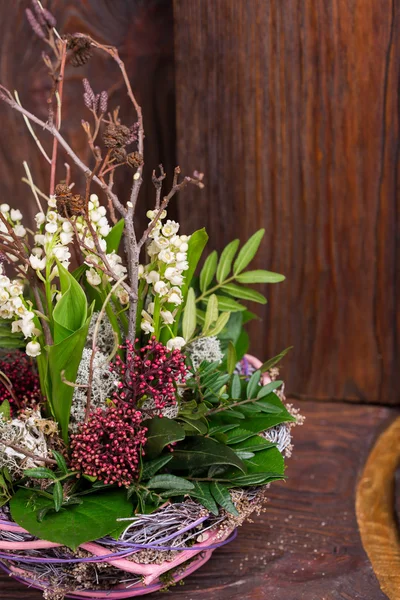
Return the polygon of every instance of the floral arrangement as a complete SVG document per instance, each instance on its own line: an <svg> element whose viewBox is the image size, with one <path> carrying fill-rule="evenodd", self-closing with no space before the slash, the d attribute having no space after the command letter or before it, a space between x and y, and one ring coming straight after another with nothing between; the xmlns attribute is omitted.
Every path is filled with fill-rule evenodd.
<svg viewBox="0 0 400 600"><path fill-rule="evenodd" d="M20 211L5 204L0 205L0 346L3 350L0 362L0 556L4 568L25 582L43 589L46 598L109 596L121 598L158 589L186 575L208 558L213 549L229 540L237 525L261 506L268 484L284 478L284 456L291 453L291 427L301 420L295 410L284 403L283 386L275 367L287 351L263 364L247 356L248 338L243 325L254 317L245 302L266 303L265 297L248 284L281 282L285 277L269 271L248 269L265 233L258 230L243 246L235 239L220 254L210 252L197 277L196 273L208 239L205 229L182 235L179 224L167 218L167 206L174 195L188 185L204 186L201 172L182 179L176 167L170 191L164 191L166 175L162 167L153 176L155 200L146 230L139 236L134 223L144 164L144 134L142 114L117 51L82 34L60 36L53 15L35 0L26 15L33 29L50 51L42 55L52 80L48 121L43 121L23 107L18 96L0 85L0 99L20 113L50 169L50 195L37 187L26 163L27 181L38 208L35 232L27 229ZM124 125L117 108L109 107L107 91L95 92L84 78L82 107L91 119L81 121L92 153L92 163L86 166L61 135L65 69L85 64L96 50L108 54L119 67L138 120ZM132 187L127 199L119 198L113 190L114 179L122 169L132 169ZM62 151L67 158L65 179L56 181L57 158ZM51 154L38 136L47 133L52 139ZM80 188L78 172L85 174L85 186Z"/></svg>

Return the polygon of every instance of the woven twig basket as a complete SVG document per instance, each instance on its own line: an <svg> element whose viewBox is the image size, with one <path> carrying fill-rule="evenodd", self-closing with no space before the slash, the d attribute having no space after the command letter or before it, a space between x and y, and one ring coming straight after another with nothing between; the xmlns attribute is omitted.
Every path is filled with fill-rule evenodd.
<svg viewBox="0 0 400 600"><path fill-rule="evenodd" d="M35 565L57 565L59 569L71 565L93 563L113 566L115 572L120 571L119 583L106 590L83 590L67 592L64 597L77 600L110 598L116 600L149 594L165 587L166 583L162 578L163 574L170 572L169 583L177 582L190 575L209 560L214 550L232 541L236 536L236 527L221 526L221 520L204 532L199 531L196 543L189 547L185 546L180 548L172 545L173 540L189 530L195 532L211 515L206 515L192 522L184 529L179 530L154 544L129 544L120 539L114 544L119 547L116 552L110 552L109 541L107 549L102 543L103 540L83 544L80 548L86 556L74 556L70 558L49 558L44 552L54 548L61 548L60 545L28 536L29 541L8 541L14 535L8 536L6 541L2 539L1 532L7 532L13 534L30 534L7 517L0 519L0 566L4 571L21 583L40 590L52 590L51 582L35 572ZM148 564L129 560L134 554L145 550L164 552L173 551L175 554L172 560L165 560L160 564ZM253 356L247 355L246 360L254 370L261 366L261 362ZM269 381L268 375L264 375L264 384ZM129 582L125 581L130 573ZM43 556L39 555L42 550ZM133 581L137 576L137 581Z"/></svg>

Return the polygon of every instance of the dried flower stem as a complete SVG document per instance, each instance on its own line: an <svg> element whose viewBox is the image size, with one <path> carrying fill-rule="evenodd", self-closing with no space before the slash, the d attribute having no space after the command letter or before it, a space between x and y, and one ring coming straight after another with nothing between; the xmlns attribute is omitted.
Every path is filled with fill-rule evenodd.
<svg viewBox="0 0 400 600"><path fill-rule="evenodd" d="M51 159L47 154L42 145L40 141L37 137L30 123L28 118L24 115L23 116L24 120L26 124L28 130L32 136L40 151L48 163L51 164ZM21 105L18 93L17 91L14 91L14 93L16 100L19 105Z"/></svg>
<svg viewBox="0 0 400 600"><path fill-rule="evenodd" d="M61 41L61 57L60 68L57 80L56 89L56 98L58 110L57 111L57 125L56 123L57 130L60 130L61 125L62 103L63 93L64 77L66 60L67 48L66 50L67 42L65 41ZM50 196L54 194L56 173L57 159L58 141L57 137L53 137L53 144L51 164L50 187Z"/></svg>
<svg viewBox="0 0 400 600"><path fill-rule="evenodd" d="M8 447L21 454L25 456L33 459L36 461L42 462L49 465L57 465L57 462L55 460L48 458L39 456L25 449L11 443L1 440L0 444L4 446Z"/></svg>

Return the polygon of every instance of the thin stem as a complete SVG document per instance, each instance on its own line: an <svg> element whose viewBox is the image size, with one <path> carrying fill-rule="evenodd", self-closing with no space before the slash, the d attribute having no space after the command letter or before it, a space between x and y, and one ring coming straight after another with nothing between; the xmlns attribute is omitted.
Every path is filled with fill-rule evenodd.
<svg viewBox="0 0 400 600"><path fill-rule="evenodd" d="M53 465L57 465L56 461L52 459L36 455L33 453L9 442L5 442L4 440L1 440L0 444L4 446L8 447L12 449L18 453L30 458L34 459L36 461L42 462L46 464Z"/></svg>
<svg viewBox="0 0 400 600"><path fill-rule="evenodd" d="M57 106L57 130L60 130L61 124L61 118L64 78L66 60L67 48L66 50L67 42L62 40L61 45L61 61L57 84L56 96ZM54 195L57 161L58 139L54 136L53 144L51 164L50 187L50 196Z"/></svg>
<svg viewBox="0 0 400 600"><path fill-rule="evenodd" d="M51 159L47 154L42 145L40 141L37 137L30 123L28 118L24 115L23 116L24 120L29 132L33 138L39 149L42 154L48 163L51 164ZM16 100L19 105L21 105L20 99L17 91L14 91L14 93Z"/></svg>
<svg viewBox="0 0 400 600"><path fill-rule="evenodd" d="M235 280L235 276L231 276L222 282L209 289L201 294L197 299L196 297L196 302L199 302L222 287L223 286L229 283L234 280Z"/></svg>

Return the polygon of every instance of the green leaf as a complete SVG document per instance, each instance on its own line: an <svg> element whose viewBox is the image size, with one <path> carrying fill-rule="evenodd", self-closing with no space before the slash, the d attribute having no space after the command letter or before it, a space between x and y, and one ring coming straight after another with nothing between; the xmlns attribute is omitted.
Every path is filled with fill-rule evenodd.
<svg viewBox="0 0 400 600"><path fill-rule="evenodd" d="M26 344L24 340L23 334L20 332L12 333L11 328L11 324L9 320L0 319L0 349L13 349L24 348Z"/></svg>
<svg viewBox="0 0 400 600"><path fill-rule="evenodd" d="M237 363L237 357L235 347L234 345L230 340L228 344L227 361L227 370L230 375L232 375L236 367Z"/></svg>
<svg viewBox="0 0 400 600"><path fill-rule="evenodd" d="M109 534L119 526L117 519L131 517L133 510L133 506L126 498L126 491L115 489L98 492L81 497L82 503L65 507L59 512L49 512L45 517L42 522L38 522L37 517L38 513L48 507L54 507L53 500L37 495L35 491L25 488L20 488L10 501L11 514L14 521L34 536L47 541L64 545L75 551L81 544L95 540Z"/></svg>
<svg viewBox="0 0 400 600"><path fill-rule="evenodd" d="M191 339L195 331L197 318L196 317L196 299L194 289L190 287L188 294L185 308L184 309L182 326L183 336L187 343Z"/></svg>
<svg viewBox="0 0 400 600"><path fill-rule="evenodd" d="M204 482L195 482L193 490L190 491L189 495L194 498L208 510L214 515L218 515L219 511L216 503L210 492L210 487L208 483Z"/></svg>
<svg viewBox="0 0 400 600"><path fill-rule="evenodd" d="M64 441L68 443L68 427L72 400L74 388L66 384L62 380L62 372L67 381L75 382L83 351L86 343L88 330L92 315L93 308L91 307L86 321L83 326L71 335L55 345L46 347L47 357L47 374L42 374L41 379L45 378L45 386L46 396L49 401L51 409L56 420L59 423Z"/></svg>
<svg viewBox="0 0 400 600"><path fill-rule="evenodd" d="M274 357L270 359L263 363L263 364L260 368L261 371L264 372L268 371L281 361L284 356L294 347L290 346Z"/></svg>
<svg viewBox="0 0 400 600"><path fill-rule="evenodd" d="M280 480L284 478L283 476L272 472L263 472L259 473L255 473L239 477L235 477L232 482L235 487L242 487L258 485L264 485L272 481Z"/></svg>
<svg viewBox="0 0 400 600"><path fill-rule="evenodd" d="M243 299L252 301L257 302L261 304L266 304L267 302L266 298L260 293L250 288L241 286L231 283L221 286L221 290L229 294L235 298Z"/></svg>
<svg viewBox="0 0 400 600"><path fill-rule="evenodd" d="M270 477L282 478L285 470L284 459L282 455L276 447L270 448L256 452L253 458L245 460L244 462L247 468L247 475L263 473L268 473ZM233 482L238 478L241 479L244 475L237 469L232 469L224 473L224 478L226 478Z"/></svg>
<svg viewBox="0 0 400 600"><path fill-rule="evenodd" d="M200 273L200 289L203 294L207 290L213 279L216 272L217 267L218 257L217 251L214 250L207 258L202 269Z"/></svg>
<svg viewBox="0 0 400 600"><path fill-rule="evenodd" d="M172 460L172 455L168 455L166 456L162 456L153 460L148 461L144 462L141 477L141 481L146 480L152 477L163 467Z"/></svg>
<svg viewBox="0 0 400 600"><path fill-rule="evenodd" d="M179 490L191 491L194 488L194 484L184 478L173 475L167 474L163 474L154 476L145 486L149 489L158 489Z"/></svg>
<svg viewBox="0 0 400 600"><path fill-rule="evenodd" d="M231 388L231 395L232 399L240 399L241 397L241 383L240 378L238 374L235 374L232 379Z"/></svg>
<svg viewBox="0 0 400 600"><path fill-rule="evenodd" d="M241 426L227 433L227 445L235 445L254 436L254 432L248 430Z"/></svg>
<svg viewBox="0 0 400 600"><path fill-rule="evenodd" d="M242 283L276 283L281 282L285 280L285 276L283 275L264 270L255 270L253 271L248 271L236 276L236 280Z"/></svg>
<svg viewBox="0 0 400 600"><path fill-rule="evenodd" d="M187 260L190 268L185 273L184 283L181 287L181 289L183 300L182 304L178 308L173 327L173 331L175 336L177 335L182 311L185 305L190 285L203 251L208 241L208 236L204 228L200 230L198 230L191 235L188 243Z"/></svg>
<svg viewBox="0 0 400 600"><path fill-rule="evenodd" d="M233 260L238 248L239 244L239 239L235 239L228 244L223 251L220 258L218 265L216 276L218 283L222 283L226 279L230 272Z"/></svg>
<svg viewBox="0 0 400 600"><path fill-rule="evenodd" d="M250 238L244 245L241 249L234 264L234 274L236 275L245 269L247 265L251 262L255 255L258 249L265 232L264 228L260 230L253 234Z"/></svg>
<svg viewBox="0 0 400 600"><path fill-rule="evenodd" d="M57 480L54 485L53 494L54 506L56 513L57 511L58 513L61 508L63 500L63 489L61 483Z"/></svg>
<svg viewBox="0 0 400 600"><path fill-rule="evenodd" d="M47 468L43 467L38 467L36 468L25 469L24 472L24 476L27 477L37 479L56 479L56 476L54 472Z"/></svg>
<svg viewBox="0 0 400 600"><path fill-rule="evenodd" d="M270 448L276 446L274 444L260 435L252 435L252 436L243 441L236 444L233 447L234 450L244 450L252 452L256 452Z"/></svg>
<svg viewBox="0 0 400 600"><path fill-rule="evenodd" d="M184 440L185 436L185 431L180 425L173 420L166 418L155 417L144 422L145 426L148 428L147 437L147 441L145 445L145 454L147 458L156 458L168 444L179 441Z"/></svg>
<svg viewBox="0 0 400 600"><path fill-rule="evenodd" d="M229 312L224 312L219 315L219 316L215 324L207 333L209 337L219 335L223 330L227 324L230 318L231 313Z"/></svg>
<svg viewBox="0 0 400 600"><path fill-rule="evenodd" d="M10 404L8 400L5 400L1 403L0 408L0 416L2 416L3 417L5 421L7 421L11 420L11 409Z"/></svg>
<svg viewBox="0 0 400 600"><path fill-rule="evenodd" d="M251 376L246 389L246 397L249 399L255 398L258 389L263 389L259 387L259 385L261 377L261 371L257 369Z"/></svg>
<svg viewBox="0 0 400 600"><path fill-rule="evenodd" d="M172 460L170 464L173 469L181 470L188 470L200 468L218 464L223 465L234 465L245 473L246 471L243 463L231 449L209 438L195 436L187 439L183 442L176 445L174 451Z"/></svg>
<svg viewBox="0 0 400 600"><path fill-rule="evenodd" d="M66 338L83 326L87 318L88 309L86 296L81 287L74 277L57 261L62 297L57 303L53 311L54 329L54 343L57 344L61 342Z"/></svg>
<svg viewBox="0 0 400 600"><path fill-rule="evenodd" d="M189 435L194 433L196 435L206 435L208 431L208 427L207 420L198 418L196 419L192 419L183 415L179 415L177 418L184 423L183 427L184 427L187 434Z"/></svg>
<svg viewBox="0 0 400 600"><path fill-rule="evenodd" d="M68 468L65 460L62 454L57 451L53 450L52 452L55 459L57 463L58 467L62 472L63 474L67 474L68 472Z"/></svg>
<svg viewBox="0 0 400 600"><path fill-rule="evenodd" d="M106 250L108 254L112 253L113 251L118 252L118 251L123 233L125 224L124 219L120 219L112 228L111 230L105 238L107 246Z"/></svg>
<svg viewBox="0 0 400 600"><path fill-rule="evenodd" d="M221 506L228 512L236 516L240 516L235 506L232 501L230 494L227 488L217 482L212 482L210 485L210 491L217 504Z"/></svg>
<svg viewBox="0 0 400 600"><path fill-rule="evenodd" d="M214 323L215 325L218 318L218 300L216 295L212 294L208 300L204 326L203 332L206 334Z"/></svg>
<svg viewBox="0 0 400 600"><path fill-rule="evenodd" d="M245 311L246 307L242 304L239 303L235 300L227 296L217 295L218 303L218 307L220 311L228 311L233 313L240 311Z"/></svg>
<svg viewBox="0 0 400 600"><path fill-rule="evenodd" d="M276 389L282 386L283 382L284 381L278 380L274 380L276 381L272 381L259 389L257 396L257 400L263 398L268 395Z"/></svg>

